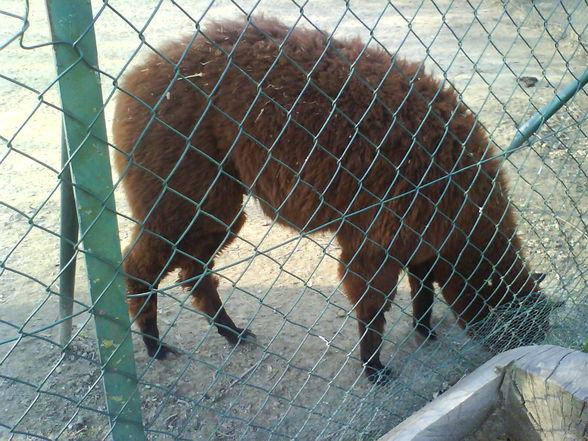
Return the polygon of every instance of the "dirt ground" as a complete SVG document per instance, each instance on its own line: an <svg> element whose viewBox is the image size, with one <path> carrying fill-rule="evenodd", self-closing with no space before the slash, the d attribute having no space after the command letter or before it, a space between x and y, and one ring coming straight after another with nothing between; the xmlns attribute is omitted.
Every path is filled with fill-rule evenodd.
<svg viewBox="0 0 588 441"><path fill-rule="evenodd" d="M233 320L257 333L257 344L230 347L190 305L189 296L178 288L172 275L162 282L159 318L165 341L187 353L163 362L154 362L147 357L139 337L135 336L135 357L142 385L143 416L151 440L255 440L278 439L373 440L491 356L456 327L453 315L438 301L434 313L440 339L424 345L412 331L406 279L401 280L395 306L387 315L387 334L382 356L397 376L387 387L375 388L363 378L358 358L356 322L337 280L338 243L326 233L303 239L264 217L253 199L246 202L248 221L239 238L217 261L221 295ZM15 41L0 52L0 434L0 439L26 440L45 439L92 441L109 437L102 387L82 255L78 261L73 353L63 356L57 344L58 290L59 228L60 113L49 104L58 105L52 49L46 46L24 51ZM588 64L588 60L577 41L586 42L586 2L563 2L574 13L566 29L562 6L550 15L554 2L535 2L540 10L529 15L522 4L512 3L506 8L496 0L477 2L351 1L346 10L345 2L270 0L209 1L114 1L94 3L101 70L117 78L132 57L138 61L148 51L141 41L154 45L194 31L195 21L241 16L252 11L280 17L286 24L308 27L310 22L340 38L359 36L380 45L409 59L425 59L429 70L453 83L467 104L477 113L498 146L506 147L515 133L515 125L525 121ZM515 153L507 164L529 263L535 270L549 273L543 288L549 297L568 301L555 318L548 342L578 348L588 333L586 210L587 205L587 93L581 92L539 134L534 146ZM30 26L23 41L27 47L50 41L44 2L30 0ZM0 14L0 45L21 28L20 20ZM113 80L102 76L107 123L111 125ZM3 0L0 10L23 15L23 1ZM119 216L122 246L129 240L130 222ZM123 193L117 190L117 210L128 214ZM539 79L533 87L527 87L518 80L525 75Z"/></svg>

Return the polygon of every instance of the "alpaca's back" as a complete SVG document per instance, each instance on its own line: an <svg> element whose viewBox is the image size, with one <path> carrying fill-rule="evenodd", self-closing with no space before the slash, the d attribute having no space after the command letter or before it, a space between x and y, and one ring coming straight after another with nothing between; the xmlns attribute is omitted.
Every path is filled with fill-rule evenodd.
<svg viewBox="0 0 588 441"><path fill-rule="evenodd" d="M224 166L225 171L244 183L260 200L265 212L298 229L339 228L341 218L355 225L349 232L363 232L372 240L387 248L395 236L403 245L395 257L406 261L422 242L437 247L443 242L455 223L467 225L476 208L464 203L464 190L473 186L470 197L481 203L490 191L490 179L497 175L494 164L486 164L476 183L474 177L479 170L471 169L444 180L448 173L469 166L492 154L487 148L487 140L471 115L459 104L453 90L443 88L416 64L396 59L391 67L390 56L380 50L366 49L360 41L332 41L328 50L325 36L317 31L294 30L280 51L279 46L288 30L272 20L257 20L256 24L274 39L275 44L253 26L249 26L238 45L234 46L243 28L243 23L232 22L214 25L205 33L214 43L200 36L191 44L178 70L183 76L166 92L173 77L173 68L165 61L155 55L133 74L145 77L122 86L152 106L161 99L156 115L190 140L190 144ZM160 123L147 132L146 143L153 137L160 141L157 154L139 149L134 154L135 161L165 178L183 153L188 141ZM191 152L195 164L182 163L176 173L175 184L183 188L183 171L207 165ZM173 61L179 60L186 47L175 44L163 49L163 53ZM140 132L135 130L119 146L128 149ZM119 106L124 120L131 98L124 98L125 104ZM415 192L416 187L438 179L442 181ZM206 109L206 94L212 94L212 107ZM426 246L422 248L423 258L434 252ZM197 200L200 193L190 189L189 196ZM147 110L141 110L145 123L151 115ZM141 127L134 112L132 127ZM361 241L365 238L359 236L348 240ZM189 171L184 178L191 180L193 175ZM370 227L377 215L378 225ZM125 166L125 161L119 161L119 169ZM215 161L208 166L217 169Z"/></svg>

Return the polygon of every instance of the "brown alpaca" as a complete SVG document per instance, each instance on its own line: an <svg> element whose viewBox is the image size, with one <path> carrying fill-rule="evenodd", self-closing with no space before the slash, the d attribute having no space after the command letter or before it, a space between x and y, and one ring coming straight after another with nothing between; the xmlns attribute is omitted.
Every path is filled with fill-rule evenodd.
<svg viewBox="0 0 588 441"><path fill-rule="evenodd" d="M394 297L400 272L408 267L413 293L416 324L420 331L429 334L433 282L438 282L462 325L478 323L501 306L519 302L535 303L542 297L523 260L499 162L487 159L495 154L476 118L459 103L456 93L425 74L420 64L407 62L376 49L368 49L359 41L328 40L320 31L296 29L286 38L290 29L274 20L256 17L251 24L229 21L209 25L203 34L167 44L128 73L121 82L114 120L114 143L122 151L115 160L137 223L124 265L128 276L129 310L143 332L149 355L164 358L169 349L160 344L156 318L157 286L163 275L180 267L180 279L192 292L195 306L213 321L221 335L234 343L252 333L236 327L222 306L211 270L215 256L235 238L245 220L242 208L244 194L251 193L258 199L265 214L298 231L330 230L335 233L341 246L340 276L358 319L361 359L371 380L383 379L386 373L379 357L386 311ZM546 313L521 332L514 344L542 337L548 325Z"/></svg>

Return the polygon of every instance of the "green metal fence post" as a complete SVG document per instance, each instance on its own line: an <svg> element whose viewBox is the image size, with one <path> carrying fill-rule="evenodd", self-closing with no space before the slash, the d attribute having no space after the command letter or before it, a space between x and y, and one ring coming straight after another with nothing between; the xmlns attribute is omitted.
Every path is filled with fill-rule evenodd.
<svg viewBox="0 0 588 441"><path fill-rule="evenodd" d="M60 300L60 309L59 313L61 322L60 327L60 344L64 350L71 338L72 328L73 298L74 298L76 263L75 256L75 246L78 236L78 226L73 189L71 182L71 173L69 163L69 156L66 137L65 126L62 129L61 162L62 166L61 181L61 211L60 215L61 221L60 233L61 237L60 242L60 276L59 280Z"/></svg>
<svg viewBox="0 0 588 441"><path fill-rule="evenodd" d="M123 278L119 271L121 255L112 188L112 178L106 138L106 131L102 107L103 103L98 72L93 66L97 66L97 55L90 0L46 0L56 58L60 93L65 116L66 133L80 230L90 286L100 357L104 374L104 385L113 439L117 441L140 441L146 439L142 422L140 402Z"/></svg>
<svg viewBox="0 0 588 441"><path fill-rule="evenodd" d="M514 152L527 140L550 118L582 88L588 83L588 68L580 76L569 84L562 90L558 92L554 98L553 98L531 118L518 128L513 140L504 153L505 158Z"/></svg>

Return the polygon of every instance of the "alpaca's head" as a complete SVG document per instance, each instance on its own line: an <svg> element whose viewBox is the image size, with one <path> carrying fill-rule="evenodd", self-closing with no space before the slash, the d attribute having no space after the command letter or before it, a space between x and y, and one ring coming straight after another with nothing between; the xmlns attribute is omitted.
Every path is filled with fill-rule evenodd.
<svg viewBox="0 0 588 441"><path fill-rule="evenodd" d="M509 292L507 296L509 300L505 302L500 302L495 306L487 305L487 314L468 326L469 333L483 343L486 348L496 353L517 347L543 342L550 327L550 314L557 308L563 305L563 302L555 302L548 299L540 290L539 284L544 278L544 274L532 274L530 285L533 287L526 292ZM529 287L529 283L524 286Z"/></svg>
<svg viewBox="0 0 588 441"><path fill-rule="evenodd" d="M444 298L458 318L458 323L472 336L492 352L500 352L520 346L538 343L544 340L550 328L550 314L563 303L552 302L543 294L539 285L545 276L541 274L533 274L528 272L523 264L517 268L518 277L509 277L509 272L498 272L496 267L477 265L476 270L464 275L454 270L448 265L437 265L435 269L435 279L440 285ZM463 269L466 265L460 265Z"/></svg>
<svg viewBox="0 0 588 441"><path fill-rule="evenodd" d="M507 210L503 223L485 222L483 217L477 227L470 235L465 246L455 246L444 250L444 258L435 265L435 278L441 288L445 299L457 317L459 324L467 330L469 334L493 352L499 352L521 346L538 343L544 340L551 326L550 317L555 308L562 305L549 300L541 290L540 285L546 275L531 272L522 251L521 240L515 232L515 224L511 211Z"/></svg>

